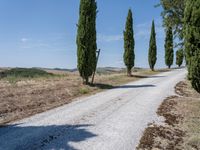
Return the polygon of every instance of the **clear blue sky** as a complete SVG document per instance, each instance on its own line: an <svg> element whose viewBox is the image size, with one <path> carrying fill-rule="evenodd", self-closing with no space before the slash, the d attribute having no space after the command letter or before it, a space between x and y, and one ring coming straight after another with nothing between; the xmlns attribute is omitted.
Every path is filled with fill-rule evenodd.
<svg viewBox="0 0 200 150"><path fill-rule="evenodd" d="M0 0L0 67L26 67L75 68L76 66L76 36L79 8L79 0ZM99 66L102 67L106 66L123 67L123 34L128 9L131 8L133 12L135 36L136 43L135 47L136 59L136 66L141 67L148 67L148 58L147 60L148 53L149 39L152 19L155 19L157 36L158 55L158 59L156 67L164 67L164 30L162 27L162 19L160 16L161 8L156 8L153 6L159 2L158 0L97 0L99 13L97 19L97 28L98 48L102 48L102 52L100 56Z"/></svg>

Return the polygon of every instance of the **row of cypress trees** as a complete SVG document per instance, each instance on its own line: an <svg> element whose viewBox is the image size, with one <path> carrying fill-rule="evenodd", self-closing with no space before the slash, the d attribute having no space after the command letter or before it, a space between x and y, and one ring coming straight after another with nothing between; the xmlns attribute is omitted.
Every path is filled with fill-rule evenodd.
<svg viewBox="0 0 200 150"><path fill-rule="evenodd" d="M97 8L97 4L95 0L80 0L79 20L77 26L78 27L77 34L77 39L76 41L77 45L78 67L79 72L84 84L89 84L89 77L94 73L96 66L97 61L96 54L97 47L96 38L96 24ZM125 27L124 36L124 62L127 68L127 75L131 77L131 71L135 64L135 56L134 49L135 45L133 25L133 17L131 9L129 9ZM154 71L154 67L156 63L157 59L156 33L155 28L155 24L153 20L152 25L151 34L149 46L149 50L148 59L150 68ZM170 68L173 63L174 52L173 49L173 38L172 29L170 26L167 30L166 34L165 47L165 59L166 65ZM180 66L181 65L180 60L179 65ZM178 58L181 59L182 57ZM176 55L179 56L181 55Z"/></svg>
<svg viewBox="0 0 200 150"><path fill-rule="evenodd" d="M127 18L126 25L124 33L124 50L125 48L124 57L124 62L127 68L127 72L128 76L131 76L131 70L134 65L135 58L134 49L134 45L135 43L134 38L133 23L132 12L130 8L128 14ZM165 64L169 67L167 68L171 68L172 64L173 64L174 56L173 36L173 32L172 27L168 27L166 30L165 47ZM154 71L155 66L157 59L157 52L156 37L155 24L153 19L152 23L150 39L149 46L148 59L149 65L151 70ZM183 61L183 52L182 50L178 50L176 54L176 63L179 67L182 65Z"/></svg>

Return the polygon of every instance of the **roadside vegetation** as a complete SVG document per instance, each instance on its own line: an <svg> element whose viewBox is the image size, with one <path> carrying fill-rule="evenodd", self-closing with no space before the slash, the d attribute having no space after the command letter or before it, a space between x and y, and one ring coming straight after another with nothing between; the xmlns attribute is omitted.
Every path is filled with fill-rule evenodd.
<svg viewBox="0 0 200 150"><path fill-rule="evenodd" d="M200 93L200 0L196 0L190 1L191 0L186 0L185 3L184 22L184 31L185 45L186 60L187 62L189 75L188 76L194 89Z"/></svg>
<svg viewBox="0 0 200 150"><path fill-rule="evenodd" d="M137 149L140 150L166 149L173 150L199 150L200 148L200 110L200 96L190 85L189 81L185 81L178 83L175 89L178 96L172 96L167 98L160 106L157 112L158 115L164 117L165 120L164 123L155 124L155 123L150 124L148 128L144 132L144 134L140 141L140 143Z"/></svg>
<svg viewBox="0 0 200 150"><path fill-rule="evenodd" d="M200 93L200 44L199 46L200 40L200 25L199 27L200 21L200 0L182 0L184 1L176 0L171 0L173 1L165 0L160 0L160 2L157 6L162 6L163 10L161 14L163 18L163 24L166 29L166 41L165 48L167 53L166 57L166 63L169 67L170 65L172 60L170 57L171 54L167 54L168 53L173 50L172 44L173 46L173 42L174 38L176 40L175 47L175 48L180 49L182 49L184 54L188 70L188 78L191 82L192 86L196 91ZM180 62L178 58L177 64L178 63L177 65L181 64L181 60ZM175 53L178 55L177 57L180 58L180 57L179 53Z"/></svg>
<svg viewBox="0 0 200 150"><path fill-rule="evenodd" d="M0 72L0 79L2 80L6 80L10 82L8 83L13 83L13 84L21 80L28 80L34 78L47 78L59 76L61 75L56 75L54 74L41 69L31 68L14 68L12 69L7 69Z"/></svg>

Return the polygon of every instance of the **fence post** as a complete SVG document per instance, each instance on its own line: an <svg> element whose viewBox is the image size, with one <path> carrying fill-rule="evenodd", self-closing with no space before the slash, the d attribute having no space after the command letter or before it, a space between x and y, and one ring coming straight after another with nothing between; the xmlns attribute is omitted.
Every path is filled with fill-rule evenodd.
<svg viewBox="0 0 200 150"><path fill-rule="evenodd" d="M100 49L96 51L97 53L97 57L96 62L95 69L93 73L92 80L92 85L94 83L94 79L97 67L97 65L100 53Z"/></svg>

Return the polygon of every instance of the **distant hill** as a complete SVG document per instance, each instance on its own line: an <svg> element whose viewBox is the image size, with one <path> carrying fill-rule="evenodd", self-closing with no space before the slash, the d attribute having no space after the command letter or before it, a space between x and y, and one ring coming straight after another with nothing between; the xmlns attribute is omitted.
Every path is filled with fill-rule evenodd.
<svg viewBox="0 0 200 150"><path fill-rule="evenodd" d="M35 67L31 68L33 69L37 69L44 70L48 72L56 73L61 74L59 73L64 74L68 72L74 73L79 71L78 70L77 68L72 69L60 68L49 68ZM117 73L125 72L126 70L125 68L111 67L100 67L98 68L97 69L97 73L102 74ZM4 68L0 68L0 72L3 71L13 69L13 68L6 67ZM145 69L143 68L136 67L132 70L135 72L137 72L139 70Z"/></svg>

